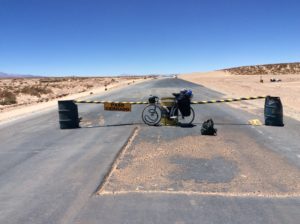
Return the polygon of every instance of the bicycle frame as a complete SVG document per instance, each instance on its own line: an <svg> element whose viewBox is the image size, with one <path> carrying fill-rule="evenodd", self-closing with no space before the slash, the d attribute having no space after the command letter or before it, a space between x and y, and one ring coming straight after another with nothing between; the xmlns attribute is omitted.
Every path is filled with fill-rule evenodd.
<svg viewBox="0 0 300 224"><path fill-rule="evenodd" d="M143 120L146 124L151 125L155 125L159 123L162 117L171 120L173 120L180 123L183 124L181 121L179 122L179 119L185 119L186 117L182 115L179 111L178 106L178 102L175 98L174 104L170 107L161 104L158 97L154 96L155 100L154 101L152 97L152 102L148 103L150 104L144 108L142 115ZM191 107L192 113L192 120L187 123L191 123L194 119L194 112L192 108ZM161 117L157 121L155 117L156 116ZM150 110L146 108L153 106ZM148 115L147 113L151 112ZM146 113L145 115L144 113L145 111ZM151 117L153 117L152 121ZM146 120L149 119L148 121Z"/></svg>
<svg viewBox="0 0 300 224"><path fill-rule="evenodd" d="M174 110L178 107L178 104L176 98L174 101L174 105L171 107L165 106L160 103L159 104L159 99L158 97L156 103L155 101L155 106L159 107L163 114L164 111L166 115L167 114L166 118L171 119L171 115Z"/></svg>

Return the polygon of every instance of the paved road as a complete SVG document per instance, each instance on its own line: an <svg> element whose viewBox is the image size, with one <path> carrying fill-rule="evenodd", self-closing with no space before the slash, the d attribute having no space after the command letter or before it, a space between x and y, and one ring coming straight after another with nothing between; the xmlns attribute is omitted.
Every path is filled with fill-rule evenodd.
<svg viewBox="0 0 300 224"><path fill-rule="evenodd" d="M298 182L300 165L300 140L299 135L300 123L294 120L285 118L285 128L280 128L260 126L256 127L245 125L249 119L258 118L263 120L261 111L256 115L232 108L225 104L194 106L197 115L195 123L199 125L192 128L168 127L148 127L142 124L140 116L143 106L134 106L132 113L103 111L102 105L82 105L78 108L83 119L82 128L71 130L60 130L58 124L57 108L12 122L0 125L0 223L300 223L300 198ZM178 139L189 136L193 139L200 138L200 123L211 116L217 124L218 137L213 137L205 143L208 148L214 145L230 145L235 151L240 151L240 155L236 157L236 165L228 168L222 156L212 160L211 167L217 166L225 172L212 173L208 177L204 171L210 171L208 166L203 172L189 174L194 178L201 181L195 187L179 184L186 176L179 173L171 178L176 184L172 193L159 187L157 191L148 191L135 192L129 184L123 190L118 188L127 182L117 182L117 174L111 173L111 167L133 133L136 127L140 128L137 135L128 151L136 149L143 143L150 143L159 139L163 142L169 141L175 144ZM94 97L92 99L127 100L145 100L145 96L152 94L166 96L184 87L194 89L195 100L215 99L221 98L222 94L194 84L177 79L162 79L143 83ZM95 194L104 179L122 193L114 192L104 195ZM253 177L254 182L239 182L238 175L253 166L249 172ZM236 180L234 186L224 181L229 174L234 176L229 180ZM273 177L273 168L278 172L278 176L284 178L283 182ZM128 168L135 166L134 159L128 159ZM120 175L130 175L125 168L120 170ZM209 177L212 184L202 189ZM251 192L251 187L262 190L262 192ZM262 172L256 180L255 171ZM249 157L252 150L256 157ZM250 165L245 168L243 164ZM144 181L146 188L148 182Z"/></svg>

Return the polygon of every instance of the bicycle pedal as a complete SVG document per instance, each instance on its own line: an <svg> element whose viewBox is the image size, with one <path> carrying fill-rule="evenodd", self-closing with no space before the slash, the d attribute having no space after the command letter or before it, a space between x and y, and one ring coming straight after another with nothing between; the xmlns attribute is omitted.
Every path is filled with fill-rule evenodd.
<svg viewBox="0 0 300 224"><path fill-rule="evenodd" d="M177 116L171 116L170 119L177 119Z"/></svg>

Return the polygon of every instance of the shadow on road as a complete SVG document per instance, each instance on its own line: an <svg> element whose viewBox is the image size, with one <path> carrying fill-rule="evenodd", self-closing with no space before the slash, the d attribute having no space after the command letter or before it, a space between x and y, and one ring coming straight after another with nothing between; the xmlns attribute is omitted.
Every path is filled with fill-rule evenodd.
<svg viewBox="0 0 300 224"><path fill-rule="evenodd" d="M251 126L251 124L245 123L213 123L216 125L220 125L225 126L229 125L230 126L234 125L235 126ZM192 123L196 126L197 125L201 125L204 123Z"/></svg>
<svg viewBox="0 0 300 224"><path fill-rule="evenodd" d="M251 126L251 124L245 123L213 123L216 125L225 125L223 126L230 125L245 126Z"/></svg>
<svg viewBox="0 0 300 224"><path fill-rule="evenodd" d="M105 125L101 125L85 126L81 126L81 128L97 128L112 127L126 126L139 125L145 125L145 124L141 122L137 123L139 122L135 123L131 123L117 124Z"/></svg>
<svg viewBox="0 0 300 224"><path fill-rule="evenodd" d="M98 128L113 127L128 126L139 125L148 126L141 122L137 122L135 123L129 123L117 124L101 125L85 126L81 126L81 128ZM251 126L251 124L243 123L214 123L215 125L228 126ZM204 123L194 123L192 124L182 124L177 126L177 127L186 128L192 128L198 126L200 126ZM153 127L167 127L169 126L160 125L158 125L156 126Z"/></svg>

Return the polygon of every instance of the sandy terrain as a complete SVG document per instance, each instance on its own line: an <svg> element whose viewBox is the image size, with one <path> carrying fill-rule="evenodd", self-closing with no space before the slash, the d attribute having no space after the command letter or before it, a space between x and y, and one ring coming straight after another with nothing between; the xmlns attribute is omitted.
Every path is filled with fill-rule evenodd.
<svg viewBox="0 0 300 224"><path fill-rule="evenodd" d="M196 193L205 195L209 194L241 196L246 195L264 196L265 197L274 196L283 197L300 194L300 175L298 169L285 161L282 157L268 149L262 147L245 134L238 128L233 128L221 135L215 136L213 142L210 136L183 136L176 139L168 140L163 140L158 137L157 140L145 141L141 139L137 139L130 142L130 146L125 148L114 164L113 168L104 183L99 189L98 194L113 194L133 192L138 192L142 193L151 192L179 192L187 194L192 193ZM164 129L164 132L174 132L174 129ZM240 142L244 142L242 151Z"/></svg>
<svg viewBox="0 0 300 224"><path fill-rule="evenodd" d="M278 75L234 75L225 71L217 71L213 72L184 74L180 75L179 78L192 82L203 85L208 88L221 92L225 94L224 98L229 98L266 95L279 96L282 101L285 115L295 119L300 120L300 75L295 74L289 75L290 74ZM230 105L255 113L264 107L264 100L252 100L254 101L235 102L230 104ZM281 82L270 82L270 78L281 79ZM260 84L260 76L265 81Z"/></svg>
<svg viewBox="0 0 300 224"><path fill-rule="evenodd" d="M0 79L0 91L7 91L15 95L16 103L5 105L0 105L0 122L9 120L32 113L43 110L56 105L58 100L78 99L93 94L98 94L105 91L105 84L108 91L112 89L119 88L151 79L153 77L123 77L119 78L117 77L113 78L54 78L32 79ZM32 91L33 87L38 87L36 91ZM1 101L5 100L1 95ZM37 92L41 89L41 92Z"/></svg>

